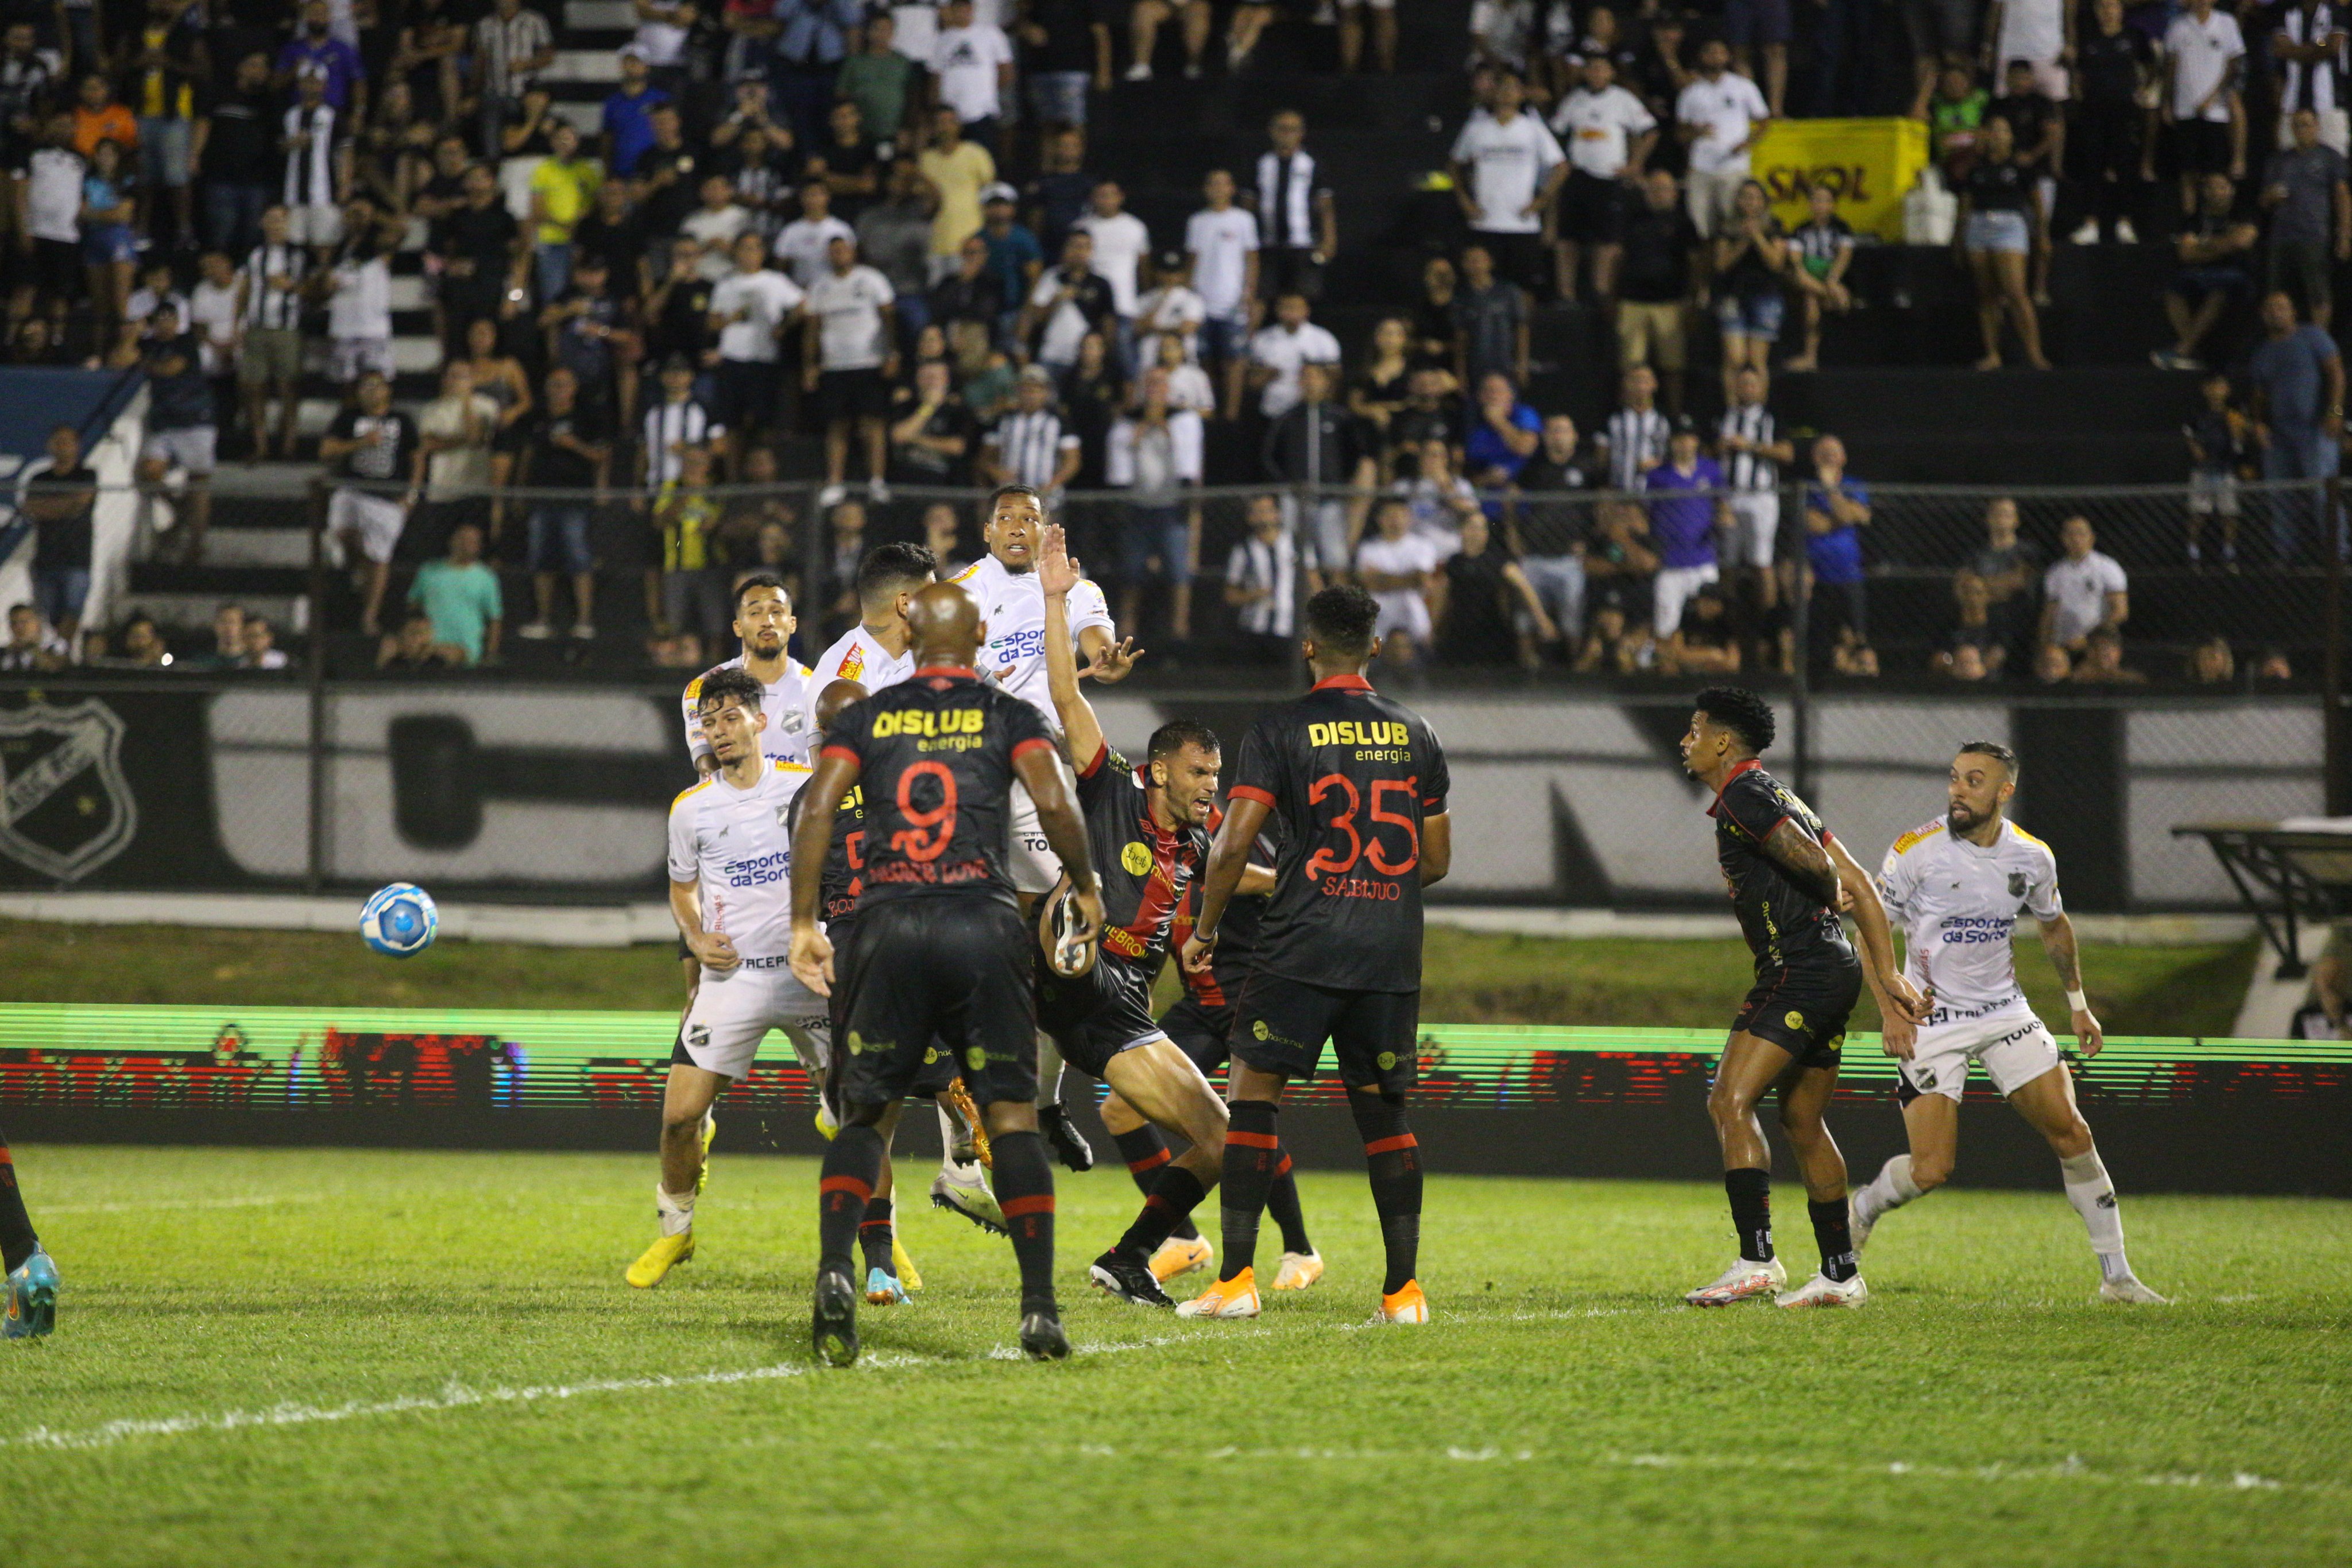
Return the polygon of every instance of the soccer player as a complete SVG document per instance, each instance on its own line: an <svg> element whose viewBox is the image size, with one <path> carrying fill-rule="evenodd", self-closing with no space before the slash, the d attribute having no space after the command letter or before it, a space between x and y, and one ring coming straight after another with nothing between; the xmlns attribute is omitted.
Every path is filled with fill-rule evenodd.
<svg viewBox="0 0 2352 1568"><path fill-rule="evenodd" d="M682 1022L665 1091L656 1204L661 1235L625 1273L630 1284L647 1289L694 1255L693 1209L705 1176L711 1108L727 1083L747 1076L761 1042L772 1028L784 1031L805 1067L821 1074L828 1062L824 1003L797 981L790 970L789 883L793 845L785 825L791 803L811 775L805 764L763 756L766 687L748 668L720 668L700 681L697 727L718 764L715 774L676 798L669 817L670 907L682 936L705 974Z"/></svg>
<svg viewBox="0 0 2352 1568"><path fill-rule="evenodd" d="M1756 1109L1767 1092L1778 1092L1780 1122L1796 1154L1822 1260L1821 1272L1798 1290L1777 1294L1780 1307L1858 1306L1866 1297L1848 1229L1845 1165L1822 1119L1834 1087L1849 1017L1866 977L1885 1019L1921 1017L1926 1004L1895 965L1885 914L1871 879L1806 804L1763 768L1759 757L1775 738L1775 716L1765 700L1742 687L1711 687L1700 693L1680 753L1688 776L1717 791L1707 813L1715 820L1718 862L1754 961L1756 981L1733 1022L1707 1103L1722 1150L1727 1193L1740 1258L1718 1278L1685 1297L1696 1306L1719 1306L1780 1290L1787 1273L1774 1253L1769 1217L1769 1151ZM1850 901L1869 963L1860 963L1840 921L1841 906Z"/></svg>
<svg viewBox="0 0 2352 1568"><path fill-rule="evenodd" d="M1065 975L1036 956L1039 1021L1065 1061L1111 1086L1123 1119L1136 1116L1186 1140L1188 1151L1156 1175L1141 1213L1118 1241L1091 1265L1091 1281L1120 1301L1173 1307L1150 1266L1152 1256L1217 1182L1223 1156L1225 1108L1202 1072L1162 1032L1150 1012L1152 979L1167 952L1175 905L1201 871L1209 843L1203 825L1215 796L1223 750L1215 734L1194 721L1174 719L1155 730L1139 770L1111 750L1092 708L1080 693L1066 601L1083 580L1059 527L1046 528L1036 571L1045 600L1044 648L1049 692L1078 768L1076 792L1092 858L1101 869L1105 918L1099 955L1079 976ZM1252 893L1271 887L1271 873L1250 867L1242 885Z"/></svg>
<svg viewBox="0 0 2352 1568"><path fill-rule="evenodd" d="M996 1186L1021 1275L1020 1348L1035 1360L1068 1355L1053 1288L1054 1189L1034 1108L1036 1016L1026 927L1006 860L1015 782L1026 789L1049 846L1074 886L1076 941L1091 944L1101 926L1102 905L1082 820L1069 799L1053 740L1038 710L982 681L973 667L986 631L973 598L937 583L919 591L908 607L918 665L910 679L846 707L828 730L793 842L792 961L801 982L822 994L844 986L847 1039L834 1058L833 1092L844 1124L826 1152L819 1191L820 1255L814 1291L812 1336L819 1357L842 1366L858 1354L851 1249L886 1157L880 1121L909 1092L941 1090L960 1070L993 1143ZM823 864L838 802L855 787L865 800L864 884L853 936L838 957L817 922Z"/></svg>
<svg viewBox="0 0 2352 1568"><path fill-rule="evenodd" d="M1045 604L1034 570L1046 520L1043 496L1031 486L1006 483L992 492L983 538L989 553L950 580L973 597L988 636L980 668L982 675L1033 706L1055 734L1059 730L1043 661ZM1068 621L1079 652L1087 662L1081 674L1108 685L1124 678L1131 669L1137 652L1119 641L1102 591L1083 580L1068 600ZM1028 798L1016 788L1013 800L1011 874L1025 906L1055 886L1060 872ZM1061 1102L1061 1057L1049 1039L1039 1040L1039 1108L1042 1127L1061 1162L1076 1172L1090 1169L1094 1155Z"/></svg>
<svg viewBox="0 0 2352 1568"><path fill-rule="evenodd" d="M788 645L797 624L784 583L772 573L759 572L747 575L735 590L733 627L741 643L739 653L688 684L682 700L688 746L696 766L707 776L719 767L700 723L700 695L707 683L722 670L743 669L759 681L764 693L760 708L767 722L760 733L760 750L768 758L808 766L814 736L807 716L813 703L812 671L791 657Z"/></svg>
<svg viewBox="0 0 2352 1568"><path fill-rule="evenodd" d="M15 1339L42 1336L54 1331L59 1277L53 1260L42 1247L29 1218L19 1186L13 1160L5 1134L0 1134L0 1273L5 1273L5 1301L0 1301L0 1338Z"/></svg>
<svg viewBox="0 0 2352 1568"><path fill-rule="evenodd" d="M934 580L939 562L928 548L912 542L893 542L868 550L860 564L856 581L861 623L851 627L814 662L807 681L808 724L803 731L814 739L823 732L815 714L823 691L835 681L856 682L869 695L906 679L914 666L906 608L914 592Z"/></svg>
<svg viewBox="0 0 2352 1568"><path fill-rule="evenodd" d="M1997 1088L2057 1155L2065 1195L2086 1226L2101 1272L2100 1299L2140 1305L2168 1301L2136 1278L2126 1260L2117 1198L2075 1100L2070 1071L2018 985L2011 937L2019 915L2031 913L2067 995L2073 1033L2085 1060L2103 1049L2103 1032L2083 989L2075 937L2059 894L2053 852L2005 817L2020 772L2015 753L1995 741L1969 741L1961 747L1949 772L1947 815L1897 837L1883 862L1878 883L1889 915L1904 926L1906 977L1935 1003L1923 1023L1891 1016L1885 1026L1888 1053L1904 1059L1898 1090L1910 1152L1891 1158L1851 1199L1851 1229L1858 1250L1884 1215L1944 1185L1956 1162L1959 1105L1971 1062L1980 1062Z"/></svg>
<svg viewBox="0 0 2352 1568"><path fill-rule="evenodd" d="M1161 1030L1206 1075L1228 1066L1236 998L1256 968L1260 928L1267 896L1237 894L1226 908L1209 967L1197 973L1177 965L1185 993L1158 1019ZM1320 1281L1325 1266L1305 1228L1291 1159L1280 1147L1265 1208L1283 1232L1283 1249L1273 1289L1278 1291L1307 1289ZM1160 1168L1171 1158L1159 1131L1113 1096L1100 1109L1138 1185L1149 1195ZM1177 1226L1152 1258L1152 1270L1162 1282L1209 1266L1215 1253L1189 1218ZM1192 930L1200 886L1187 887L1171 926L1171 942L1179 952ZM1271 867L1280 859L1271 834L1263 830L1251 851L1251 865ZM1213 838L1222 826L1223 812L1213 808L1207 825Z"/></svg>
<svg viewBox="0 0 2352 1568"><path fill-rule="evenodd" d="M1375 692L1362 674L1375 654L1379 604L1360 586L1326 587L1307 604L1301 650L1316 679L1310 693L1261 718L1245 737L1204 877L1194 932L1182 952L1187 969L1208 972L1226 914L1267 817L1278 817L1282 831L1276 882L1260 928L1261 956L1235 1005L1222 1205L1223 1260L1221 1279L1178 1311L1188 1317L1250 1318L1262 1310L1253 1268L1258 1226L1281 1157L1275 1122L1287 1083L1312 1078L1329 1042L1364 1145L1387 1258L1380 1314L1385 1322L1426 1323L1429 1308L1416 1271L1423 1176L1403 1104L1415 1078L1423 933L1421 889L1442 879L1451 863L1447 762L1433 731L1412 712Z"/></svg>

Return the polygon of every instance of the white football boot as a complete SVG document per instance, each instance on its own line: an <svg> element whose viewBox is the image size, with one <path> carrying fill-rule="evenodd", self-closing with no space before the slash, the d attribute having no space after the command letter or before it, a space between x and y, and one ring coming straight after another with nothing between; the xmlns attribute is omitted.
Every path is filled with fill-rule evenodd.
<svg viewBox="0 0 2352 1568"><path fill-rule="evenodd" d="M1776 1304L1780 1308L1847 1307L1858 1306L1867 1300L1868 1292L1863 1278L1857 1274L1843 1281L1836 1281L1818 1273L1801 1286L1776 1296Z"/></svg>
<svg viewBox="0 0 2352 1568"><path fill-rule="evenodd" d="M1727 1305L1779 1291L1787 1284L1785 1267L1776 1259L1762 1262L1738 1259L1713 1282L1685 1293L1685 1301L1696 1306L1708 1307Z"/></svg>

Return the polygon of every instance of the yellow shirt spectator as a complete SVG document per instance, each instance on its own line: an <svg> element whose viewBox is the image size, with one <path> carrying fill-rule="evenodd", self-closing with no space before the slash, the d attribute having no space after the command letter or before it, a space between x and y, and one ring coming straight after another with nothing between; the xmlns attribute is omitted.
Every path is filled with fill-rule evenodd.
<svg viewBox="0 0 2352 1568"><path fill-rule="evenodd" d="M536 244L551 246L570 243L575 223L589 210L604 176L603 167L597 161L583 157L565 162L551 157L541 162L532 174L530 183L534 210L542 220L536 227Z"/></svg>
<svg viewBox="0 0 2352 1568"><path fill-rule="evenodd" d="M665 570L699 570L712 564L710 540L720 517L719 506L704 487L673 480L663 485L656 500L656 517L662 535Z"/></svg>
<svg viewBox="0 0 2352 1568"><path fill-rule="evenodd" d="M960 142L951 152L942 152L935 148L923 151L919 162L919 172L940 193L940 204L934 218L931 247L934 256L954 256L965 239L982 226L980 192L997 178L994 162L985 148L969 141Z"/></svg>

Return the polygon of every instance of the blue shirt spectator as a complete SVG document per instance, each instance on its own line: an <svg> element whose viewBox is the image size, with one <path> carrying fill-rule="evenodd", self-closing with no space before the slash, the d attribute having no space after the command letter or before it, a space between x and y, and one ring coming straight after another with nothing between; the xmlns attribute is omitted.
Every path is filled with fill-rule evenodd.
<svg viewBox="0 0 2352 1568"><path fill-rule="evenodd" d="M992 185L984 196L989 211L994 213L1001 199L1005 221L986 223L980 233L989 250L989 268L1003 288L1003 299L1014 306L1027 299L1043 263L1043 249L1034 232L1008 216L1014 198L1010 185Z"/></svg>
<svg viewBox="0 0 2352 1568"><path fill-rule="evenodd" d="M2328 367L2339 356L2328 331L2308 322L2293 326L2285 334L2267 337L2252 351L2249 376L2261 395L2261 412L2265 423L2274 427L2304 433L2316 428L2325 406Z"/></svg>
<svg viewBox="0 0 2352 1568"><path fill-rule="evenodd" d="M470 665L497 653L503 605L497 572L480 560L481 535L476 525L462 524L452 532L449 557L426 562L419 568L408 597L432 622L434 641L462 648Z"/></svg>
<svg viewBox="0 0 2352 1568"><path fill-rule="evenodd" d="M866 6L858 0L775 0L771 16L782 26L773 48L778 57L797 66L835 66L848 54L851 36L863 24Z"/></svg>
<svg viewBox="0 0 2352 1568"><path fill-rule="evenodd" d="M1696 434L1678 431L1667 460L1644 476L1644 487L1655 497L1648 503L1650 532L1663 567L1669 570L1710 567L1717 563L1713 537L1717 503L1706 493L1723 489L1725 478L1712 458L1696 455Z"/></svg>
<svg viewBox="0 0 2352 1568"><path fill-rule="evenodd" d="M1843 445L1834 437L1825 436L1814 444L1815 479L1804 492L1803 505L1807 531L1807 558L1818 582L1838 585L1860 583L1865 576L1859 528L1869 520L1870 498L1865 486L1845 475Z"/></svg>
<svg viewBox="0 0 2352 1568"><path fill-rule="evenodd" d="M318 75L325 80L325 102L340 112L349 109L354 86L365 78L365 70L359 53L352 45L329 36L322 29L315 36L300 36L285 44L277 56L276 69L286 83L290 102L293 81L304 75Z"/></svg>
<svg viewBox="0 0 2352 1568"><path fill-rule="evenodd" d="M669 94L649 85L647 68L633 46L621 50L622 85L603 102L601 123L605 141L606 168L617 171L634 170L645 151L653 145L655 138L649 117L656 107L671 101Z"/></svg>
<svg viewBox="0 0 2352 1568"><path fill-rule="evenodd" d="M1480 486L1498 486L1512 483L1540 445L1542 420L1536 411L1517 399L1507 377L1490 373L1479 382L1465 443L1465 467L1469 476Z"/></svg>

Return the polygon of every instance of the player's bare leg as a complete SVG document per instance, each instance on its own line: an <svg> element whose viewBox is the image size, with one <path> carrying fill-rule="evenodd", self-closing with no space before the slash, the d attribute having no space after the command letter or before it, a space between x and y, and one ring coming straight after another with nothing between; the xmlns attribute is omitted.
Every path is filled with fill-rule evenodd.
<svg viewBox="0 0 2352 1568"><path fill-rule="evenodd" d="M1876 1224L1890 1211L1916 1200L1948 1181L1957 1163L1959 1104L1943 1093L1920 1094L1902 1108L1906 1134L1906 1153L1890 1158L1872 1180L1853 1191L1849 1201L1850 1227L1857 1249L1865 1245Z"/></svg>
<svg viewBox="0 0 2352 1568"><path fill-rule="evenodd" d="M665 1090L660 1135L660 1176L656 1190L660 1235L625 1272L626 1282L643 1289L658 1284L672 1268L691 1259L694 1253L693 1210L704 1177L711 1108L729 1081L724 1075L679 1061L670 1065Z"/></svg>
<svg viewBox="0 0 2352 1568"><path fill-rule="evenodd" d="M1164 1036L1111 1057L1105 1071L1123 1121L1133 1115L1187 1142L1185 1154L1161 1162L1149 1189L1144 1208L1118 1243L1091 1266L1092 1282L1120 1299L1152 1305L1174 1305L1160 1288L1150 1260L1221 1178L1228 1112L1195 1063ZM1135 1129L1113 1126L1114 1135Z"/></svg>
<svg viewBox="0 0 2352 1568"><path fill-rule="evenodd" d="M1685 1299L1696 1306L1720 1306L1775 1291L1786 1283L1786 1272L1774 1253L1769 1214L1769 1146L1757 1111L1764 1096L1793 1064L1790 1053L1777 1044L1741 1030L1728 1036L1706 1103L1722 1154L1726 1190L1740 1249L1738 1260L1713 1282L1687 1293Z"/></svg>
<svg viewBox="0 0 2352 1568"><path fill-rule="evenodd" d="M1858 1305L1866 1297L1848 1226L1847 1172L1843 1158L1825 1124L1825 1111L1835 1088L1837 1067L1792 1067L1778 1082L1780 1122L1796 1158L1808 1197L1808 1213L1822 1260L1821 1272L1804 1285L1778 1298L1778 1304L1786 1307Z"/></svg>

